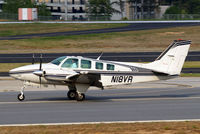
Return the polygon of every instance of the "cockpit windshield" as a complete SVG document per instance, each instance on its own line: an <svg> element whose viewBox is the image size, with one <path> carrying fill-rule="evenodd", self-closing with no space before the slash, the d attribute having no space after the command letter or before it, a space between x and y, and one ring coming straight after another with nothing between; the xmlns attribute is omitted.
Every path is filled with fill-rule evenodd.
<svg viewBox="0 0 200 134"><path fill-rule="evenodd" d="M58 65L59 65L66 57L67 56L64 56L60 57L50 62L53 64Z"/></svg>

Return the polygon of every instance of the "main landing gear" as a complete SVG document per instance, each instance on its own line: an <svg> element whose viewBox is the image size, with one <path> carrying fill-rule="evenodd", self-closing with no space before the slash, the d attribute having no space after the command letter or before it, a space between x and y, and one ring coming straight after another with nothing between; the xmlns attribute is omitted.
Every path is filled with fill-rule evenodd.
<svg viewBox="0 0 200 134"><path fill-rule="evenodd" d="M72 100L82 101L85 100L85 94L77 92L78 91L73 90L69 90L68 94L67 94L69 99Z"/></svg>
<svg viewBox="0 0 200 134"><path fill-rule="evenodd" d="M67 94L67 95L70 100L74 100L81 101L85 100L85 94L84 94L87 90L89 86L88 85L80 84L76 86L79 87L78 89L72 85L73 86L69 86L69 90ZM18 94L17 98L19 101L23 101L25 99L24 90L26 88L26 84L25 83L21 89L20 94Z"/></svg>
<svg viewBox="0 0 200 134"><path fill-rule="evenodd" d="M20 95L19 93L17 97L19 101L23 101L25 99L24 90L26 87L24 84L23 87L21 89Z"/></svg>
<svg viewBox="0 0 200 134"><path fill-rule="evenodd" d="M85 100L85 94L88 89L90 85L88 84L83 84L75 83L77 84L71 83L73 84L69 84L68 87L69 89L68 94L67 94L69 99L72 100L82 101Z"/></svg>
<svg viewBox="0 0 200 134"><path fill-rule="evenodd" d="M69 90L67 95L70 100L75 100L76 98L76 91L74 90Z"/></svg>

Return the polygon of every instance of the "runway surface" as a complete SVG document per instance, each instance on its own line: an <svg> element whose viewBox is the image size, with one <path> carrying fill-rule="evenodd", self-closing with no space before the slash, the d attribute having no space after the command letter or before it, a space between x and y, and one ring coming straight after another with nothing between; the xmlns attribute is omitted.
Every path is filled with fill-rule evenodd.
<svg viewBox="0 0 200 134"><path fill-rule="evenodd" d="M82 102L71 101L66 98L67 91L65 87L60 87L54 90L51 86L46 92L44 88L40 89L29 87L30 91L26 90L25 94L27 99L23 102L16 101L17 90L20 88L20 83L16 81L0 81L1 85L0 90L0 124L7 124L52 123L87 122L112 121L127 121L150 120L166 120L189 119L200 119L200 78L180 78L174 80L143 84L137 84L134 86L128 86L127 88L121 87L117 87L114 89L110 89L102 91L100 90L89 90L87 93L86 101Z"/></svg>
<svg viewBox="0 0 200 134"><path fill-rule="evenodd" d="M46 33L34 34L20 35L4 37L0 37L0 40L12 40L23 39L27 39L41 37L47 37L64 36L76 35L91 34L107 33L116 32L135 31L142 30L158 29L165 28L174 27L178 27L185 26L183 27L190 26L196 26L200 25L200 23L198 22L178 22L172 23L168 22L164 23L152 23L148 22L150 23L132 23L127 26L114 28L110 28L100 29L91 30L73 31L62 32Z"/></svg>

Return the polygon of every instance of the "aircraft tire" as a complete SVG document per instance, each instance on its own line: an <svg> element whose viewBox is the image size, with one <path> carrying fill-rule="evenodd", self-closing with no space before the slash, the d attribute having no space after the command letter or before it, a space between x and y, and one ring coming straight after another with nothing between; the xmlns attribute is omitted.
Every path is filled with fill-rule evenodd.
<svg viewBox="0 0 200 134"><path fill-rule="evenodd" d="M20 92L20 95L19 93L17 97L19 101L23 101L25 98L24 93L23 96Z"/></svg>
<svg viewBox="0 0 200 134"><path fill-rule="evenodd" d="M77 101L81 101L85 100L85 94L81 93L82 94L76 93L76 99Z"/></svg>
<svg viewBox="0 0 200 134"><path fill-rule="evenodd" d="M76 98L76 91L72 90L69 90L67 95L70 100L75 100Z"/></svg>

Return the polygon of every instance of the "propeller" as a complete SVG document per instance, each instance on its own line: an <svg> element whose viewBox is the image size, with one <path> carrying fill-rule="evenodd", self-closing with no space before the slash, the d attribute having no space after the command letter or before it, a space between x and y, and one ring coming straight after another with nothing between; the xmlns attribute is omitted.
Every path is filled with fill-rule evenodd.
<svg viewBox="0 0 200 134"><path fill-rule="evenodd" d="M38 70L32 73L34 74L38 76L39 76L39 80L40 86L41 88L41 76L42 78L45 73L42 69L42 54L40 54L40 61L39 70Z"/></svg>
<svg viewBox="0 0 200 134"><path fill-rule="evenodd" d="M32 59L32 64L36 63L35 62L35 56L33 52Z"/></svg>
<svg viewBox="0 0 200 134"><path fill-rule="evenodd" d="M40 54L40 65L39 69L41 72L42 68L42 54Z"/></svg>
<svg viewBox="0 0 200 134"><path fill-rule="evenodd" d="M39 76L39 80L40 86L41 88L41 78L43 74L42 68L42 54L40 54L40 62L39 71L41 71L42 73L42 75Z"/></svg>

